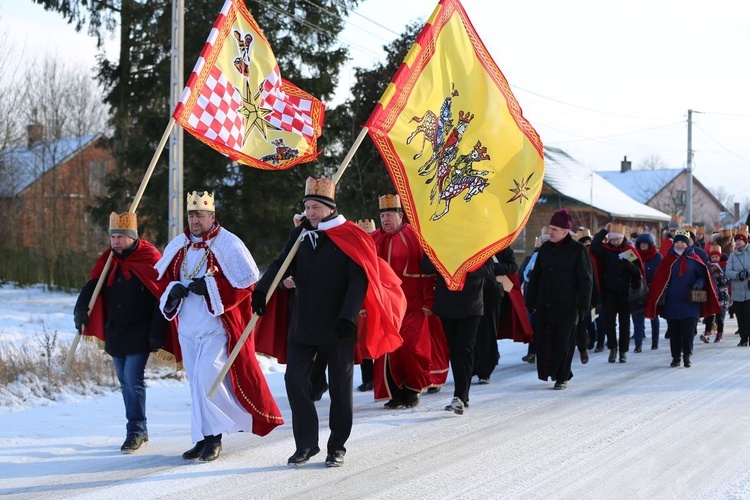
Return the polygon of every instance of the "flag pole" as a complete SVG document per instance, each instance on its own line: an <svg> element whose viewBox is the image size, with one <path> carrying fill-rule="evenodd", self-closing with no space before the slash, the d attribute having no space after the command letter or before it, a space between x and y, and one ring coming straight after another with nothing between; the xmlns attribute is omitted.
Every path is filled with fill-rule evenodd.
<svg viewBox="0 0 750 500"><path fill-rule="evenodd" d="M135 213L148 183L152 175L158 160L175 125L176 121L173 116L169 122L152 158L148 168L144 175L138 190L128 212ZM111 251L101 273L88 305L87 315L90 314L99 295L113 259L113 254ZM77 331L62 368L63 373L67 372L85 327L82 327L80 331Z"/></svg>
<svg viewBox="0 0 750 500"><path fill-rule="evenodd" d="M254 312L250 321L246 327L208 393L208 397L212 398L228 372L243 346L256 324L259 316ZM266 304L276 289L284 273L297 253L302 237L306 232L304 229L290 250L271 284L266 297ZM341 164L334 175L332 180L336 185L348 166L357 150L367 134L368 127L363 127Z"/></svg>

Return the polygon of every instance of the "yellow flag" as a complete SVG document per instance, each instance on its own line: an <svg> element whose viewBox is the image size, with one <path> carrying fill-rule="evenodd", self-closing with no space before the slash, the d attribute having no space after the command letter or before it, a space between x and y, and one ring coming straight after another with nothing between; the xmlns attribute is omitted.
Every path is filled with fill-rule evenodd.
<svg viewBox="0 0 750 500"><path fill-rule="evenodd" d="M543 147L539 136L525 118L504 76L487 51L458 0L442 0L421 32L365 125L387 166L408 218L419 235L425 250L452 291L462 289L466 273L478 268L493 255L510 245L522 230L541 191L544 177Z"/></svg>
<svg viewBox="0 0 750 500"><path fill-rule="evenodd" d="M276 59L270 46L262 31L250 14L242 0L226 0L184 90L181 100L172 115L178 123L197 138L233 160L256 168L278 170L317 159L316 142L321 133L324 114L323 104L317 99L281 77Z"/></svg>

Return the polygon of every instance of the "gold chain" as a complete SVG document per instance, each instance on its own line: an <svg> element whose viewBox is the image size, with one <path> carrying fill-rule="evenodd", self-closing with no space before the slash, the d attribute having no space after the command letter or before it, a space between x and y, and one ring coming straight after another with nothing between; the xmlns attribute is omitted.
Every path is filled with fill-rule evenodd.
<svg viewBox="0 0 750 500"><path fill-rule="evenodd" d="M181 273L183 278L192 279L196 276L207 259L209 254L211 253L211 247L215 242L221 229L219 230L209 246L206 249L203 256L196 267L194 269L192 273L187 274L187 261L188 249L191 244L189 236L184 246L184 252L182 264L181 269Z"/></svg>

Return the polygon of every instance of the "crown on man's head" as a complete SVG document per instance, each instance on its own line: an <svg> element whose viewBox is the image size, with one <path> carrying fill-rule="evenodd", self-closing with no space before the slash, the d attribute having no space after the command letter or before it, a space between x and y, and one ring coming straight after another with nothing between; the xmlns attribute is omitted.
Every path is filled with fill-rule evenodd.
<svg viewBox="0 0 750 500"><path fill-rule="evenodd" d="M697 226L695 229L695 234L698 235L705 235L705 226Z"/></svg>
<svg viewBox="0 0 750 500"><path fill-rule="evenodd" d="M187 194L187 211L204 211L215 212L214 194L207 191L194 191Z"/></svg>
<svg viewBox="0 0 750 500"><path fill-rule="evenodd" d="M387 194L383 196L380 196L378 200L379 204L379 211L382 212L389 211L393 211L402 212L402 206L400 200L399 194Z"/></svg>
<svg viewBox="0 0 750 500"><path fill-rule="evenodd" d="M331 208L336 208L335 199L335 184L331 179L327 178L315 179L312 177L308 177L305 184L305 194L302 201L313 200L319 201L322 203Z"/></svg>
<svg viewBox="0 0 750 500"><path fill-rule="evenodd" d="M129 212L119 214L115 212L111 212L109 222L109 234L122 234L130 237L134 239L138 239L137 226L137 219L135 213Z"/></svg>
<svg viewBox="0 0 750 500"><path fill-rule="evenodd" d="M374 232L376 230L376 226L374 220L370 219L366 219L362 220L357 220L357 225L362 228L365 232L370 233Z"/></svg>
<svg viewBox="0 0 750 500"><path fill-rule="evenodd" d="M672 215L671 218L671 222L674 222L678 224L682 223L682 222L684 218L683 216L676 215Z"/></svg>

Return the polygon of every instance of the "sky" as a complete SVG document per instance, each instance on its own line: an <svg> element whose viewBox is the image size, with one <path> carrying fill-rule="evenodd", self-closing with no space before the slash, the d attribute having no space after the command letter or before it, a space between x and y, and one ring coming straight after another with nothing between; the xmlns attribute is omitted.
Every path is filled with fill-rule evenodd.
<svg viewBox="0 0 750 500"><path fill-rule="evenodd" d="M750 3L732 0L705 3L670 0L639 0L613 5L594 0L538 0L533 2L497 0L463 0L463 4L476 29L511 86L526 116L546 145L561 148L584 165L597 170L617 170L626 156L636 168L657 158L668 168L684 168L687 164L688 133L687 113L693 109L692 145L694 175L711 190L723 187L739 202L750 201L750 101L746 90L750 75L746 52L750 44ZM334 103L344 100L353 81L353 67L369 68L386 57L380 48L395 39L409 22L427 19L438 2L434 0L365 0L351 17L340 39L351 49L352 63L343 73ZM60 57L94 65L95 42L66 24L57 14L48 13L28 0L0 0L0 28L30 53L55 50ZM218 11L224 1L215 0Z"/></svg>
<svg viewBox="0 0 750 500"><path fill-rule="evenodd" d="M696 343L691 368L672 368L663 322L659 349L630 354L627 363L608 364L607 353L592 353L585 367L576 356L572 368L574 375L565 391L552 390L553 383L538 380L535 366L521 361L527 346L500 340L501 361L487 385L471 386L470 406L461 417L443 409L453 395L452 377L437 395L423 395L419 406L401 411L388 410L368 392L354 394L354 423L343 468L326 469L323 452L304 467L292 470L285 463L294 450L290 412L283 381L284 366L261 357L266 379L286 422L264 438L243 433L224 435L222 456L212 463L185 461L180 455L190 447L190 394L186 379L147 374L148 445L136 454L123 456L119 450L126 434L122 395L111 391L83 397L74 387L63 387L55 402L36 396L34 380L0 388L0 497L11 499L238 499L421 499L454 498L484 500L488 498L519 499L750 499L750 477L747 466L750 455L750 360L747 347L737 347L736 320L728 320L723 343ZM0 284L0 355L25 345L36 345L43 332L56 332L60 343L70 343L74 335L72 311L76 296L34 287L19 289ZM320 445L328 439L328 395L316 404L320 418ZM53 356L55 367L63 363L59 354ZM355 369L355 386L360 383L359 369Z"/></svg>

